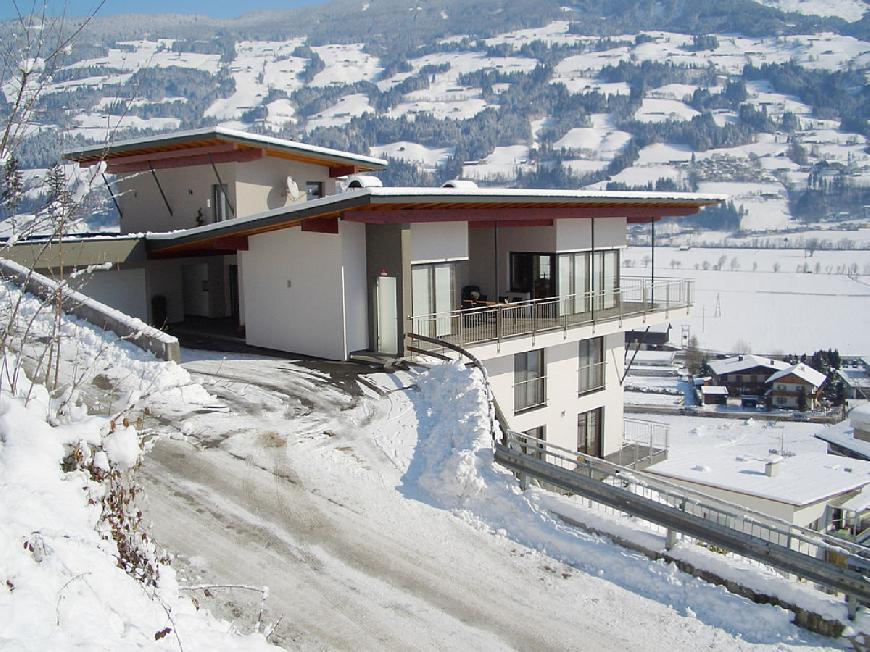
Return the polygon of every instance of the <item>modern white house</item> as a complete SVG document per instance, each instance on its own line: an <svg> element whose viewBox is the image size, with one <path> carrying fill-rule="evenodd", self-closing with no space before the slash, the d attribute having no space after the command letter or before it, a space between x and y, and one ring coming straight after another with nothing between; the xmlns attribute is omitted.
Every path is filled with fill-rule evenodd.
<svg viewBox="0 0 870 652"><path fill-rule="evenodd" d="M109 262L113 270L95 273L82 291L159 326L184 324L225 330L252 346L340 360L359 354L412 357L437 348L432 339L463 347L483 362L510 427L569 449L607 458L623 447L623 393L625 330L642 331L688 310L692 302L692 281L623 276L620 263L628 223L651 223L667 216L685 216L723 200L722 196L681 193L482 189L463 183L443 188L389 188L347 179L384 168L385 161L217 127L127 141L67 154L84 167L105 162L122 222L119 236L76 240L76 246L65 245L63 262L67 267ZM53 249L25 243L10 249L10 256L41 269L60 264Z"/></svg>
<svg viewBox="0 0 870 652"><path fill-rule="evenodd" d="M709 450L700 464L694 454L670 455L667 460L653 465L647 471L694 490L749 509L779 518L798 526L820 531L842 530L849 524L863 523L870 513L870 497L864 493L864 487L870 486L870 462L822 453L800 453L794 456L762 458L737 454L732 450Z"/></svg>

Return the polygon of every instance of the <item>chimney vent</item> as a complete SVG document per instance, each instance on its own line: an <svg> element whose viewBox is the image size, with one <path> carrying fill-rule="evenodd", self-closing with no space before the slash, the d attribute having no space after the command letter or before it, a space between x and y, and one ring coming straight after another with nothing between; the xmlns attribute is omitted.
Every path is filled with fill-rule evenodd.
<svg viewBox="0 0 870 652"><path fill-rule="evenodd" d="M765 467L765 474L769 477L774 477L779 474L779 469L780 459L773 459L766 462Z"/></svg>

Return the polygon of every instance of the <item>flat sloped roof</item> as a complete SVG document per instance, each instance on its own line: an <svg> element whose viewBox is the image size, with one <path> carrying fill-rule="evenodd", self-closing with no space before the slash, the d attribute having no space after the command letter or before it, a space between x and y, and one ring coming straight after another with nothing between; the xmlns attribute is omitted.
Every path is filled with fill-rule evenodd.
<svg viewBox="0 0 870 652"><path fill-rule="evenodd" d="M406 223L433 221L497 221L515 218L538 219L598 217L624 217L647 220L664 216L693 214L705 206L720 203L725 197L721 195L678 193L500 189L461 189L439 188L371 187L356 189L314 200L300 202L262 213L178 231L148 234L149 248L155 251L166 251L222 238L241 237L297 226L308 220L342 217L351 221Z"/></svg>
<svg viewBox="0 0 870 652"><path fill-rule="evenodd" d="M669 459L649 467L647 471L658 475L761 498L798 507L808 505L858 488L870 483L870 462L823 453L803 453L781 459L778 463L778 472L771 477L765 473L766 459L714 447L705 453L703 459L699 459L696 453L671 453Z"/></svg>
<svg viewBox="0 0 870 652"><path fill-rule="evenodd" d="M102 160L203 147L220 143L234 143L251 148L269 150L285 155L289 158L326 164L354 166L359 171L371 171L383 169L388 165L385 160L338 150L310 145L295 141L219 127L208 127L198 129L154 135L108 143L84 149L65 152L64 158L84 164L95 163Z"/></svg>

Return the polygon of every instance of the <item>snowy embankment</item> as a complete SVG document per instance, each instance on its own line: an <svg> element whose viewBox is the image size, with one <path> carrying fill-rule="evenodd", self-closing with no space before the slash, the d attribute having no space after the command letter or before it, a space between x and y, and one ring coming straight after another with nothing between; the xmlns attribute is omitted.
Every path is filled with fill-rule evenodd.
<svg viewBox="0 0 870 652"><path fill-rule="evenodd" d="M161 362L112 335L77 319L61 318L58 331L61 355L60 390L53 397L42 385L30 383L25 372L36 370L40 378L47 377L37 353L53 330L54 314L37 299L7 284L0 284L3 331L12 323L11 345L23 354L2 352L0 387L0 561L0 648L14 650L57 650L64 649L119 650L133 649L244 650L270 649L261 634L239 635L228 622L217 621L180 593L173 569L161 559L142 522L136 499L135 470L142 456L142 435L127 418L89 415L80 398L103 388L114 388L103 405L109 415L146 397L165 406L186 399L209 400L203 388L193 385L187 372L173 363ZM8 311L17 304L18 310L14 320Z"/></svg>
<svg viewBox="0 0 870 652"><path fill-rule="evenodd" d="M664 550L664 533L607 510L595 510L579 497L561 496L535 488L522 493L512 473L494 464L485 390L478 374L460 364L445 364L434 368L419 380L420 396L414 401L417 405L419 440L405 476L405 493L449 510L469 523L538 550L562 562L609 579L640 594L669 602L674 608L690 614L700 611L716 614L717 625L757 640L770 640L771 633L784 627L791 615L778 607L759 607L757 613L738 608L713 587L679 571L674 565L656 561L643 567L627 555L625 550L593 535L585 535L567 526L556 514L563 514L593 529L633 543L653 552ZM685 541L672 550L672 557L764 594L772 595L830 619L846 622L847 612L842 600L821 593L804 584L798 584L768 568L735 556L715 553Z"/></svg>

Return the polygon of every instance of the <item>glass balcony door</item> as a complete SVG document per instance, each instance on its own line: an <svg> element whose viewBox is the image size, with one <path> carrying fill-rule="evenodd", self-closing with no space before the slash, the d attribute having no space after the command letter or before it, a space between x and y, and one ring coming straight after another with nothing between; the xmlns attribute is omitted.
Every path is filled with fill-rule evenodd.
<svg viewBox="0 0 870 652"><path fill-rule="evenodd" d="M412 307L414 326L414 332L431 337L442 337L451 334L451 312L454 308L454 264L430 264L416 265L412 267Z"/></svg>

